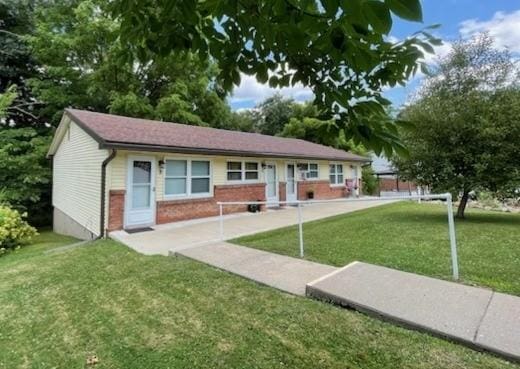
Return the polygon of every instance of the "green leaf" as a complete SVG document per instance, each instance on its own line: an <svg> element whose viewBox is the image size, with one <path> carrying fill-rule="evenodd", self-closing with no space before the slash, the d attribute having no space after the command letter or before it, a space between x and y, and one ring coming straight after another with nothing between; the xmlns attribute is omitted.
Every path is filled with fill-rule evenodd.
<svg viewBox="0 0 520 369"><path fill-rule="evenodd" d="M423 21L422 8L419 0L385 0L385 2L393 13L399 17L407 20L421 22Z"/></svg>
<svg viewBox="0 0 520 369"><path fill-rule="evenodd" d="M328 15L334 16L337 13L339 5L339 0L324 0L320 3L322 3Z"/></svg>
<svg viewBox="0 0 520 369"><path fill-rule="evenodd" d="M334 47L339 50L342 50L345 44L345 35L341 28L340 27L336 27L331 30L330 36L331 42Z"/></svg>
<svg viewBox="0 0 520 369"><path fill-rule="evenodd" d="M391 29L392 25L392 21L390 13L387 6L383 3L377 0L370 0L363 3L363 7L364 13L368 21L375 31L385 34L388 34Z"/></svg>

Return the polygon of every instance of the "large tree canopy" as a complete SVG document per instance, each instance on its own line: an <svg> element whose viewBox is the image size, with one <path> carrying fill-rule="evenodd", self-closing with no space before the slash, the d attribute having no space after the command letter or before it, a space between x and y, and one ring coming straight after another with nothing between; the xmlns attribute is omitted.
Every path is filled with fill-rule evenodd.
<svg viewBox="0 0 520 369"><path fill-rule="evenodd" d="M469 194L472 190L487 190L503 194L520 189L520 91L518 71L508 51L499 51L493 48L493 40L485 34L471 40L455 44L451 53L441 61L420 91L416 100L402 112L402 116L414 125L411 129L403 131L403 139L409 150L409 156L393 159L402 177L431 186L438 191L449 191L462 194L457 216L463 217Z"/></svg>
<svg viewBox="0 0 520 369"><path fill-rule="evenodd" d="M119 22L111 17L107 9L109 0L54 0L50 2L42 2L35 10L35 32L28 39L36 58L41 63L42 77L30 79L31 85L38 98L45 103L42 113L42 118L57 125L64 108L68 106L118 114L166 120L199 125L225 125L231 113L218 84L214 83L217 70L211 61L204 60L188 51L179 51L162 58L149 58L144 62L121 59L124 50L120 42Z"/></svg>
<svg viewBox="0 0 520 369"><path fill-rule="evenodd" d="M422 21L422 12L419 0L351 0L347 1L329 0L210 0L204 1L182 0L113 0L112 12L122 20L120 34L125 47L143 60L149 58L150 54L167 56L172 52L190 50L205 59L215 60L219 68L219 79L228 91L240 82L240 73L255 75L259 82L269 82L270 86L281 87L300 83L311 88L315 96L315 104L327 114L327 119L335 118L348 136L371 147L377 152L384 150L391 153L393 147L400 148L392 121L379 118L386 115L384 106L390 103L382 97L382 87L405 83L418 69L425 50L432 52L432 45L440 42L423 31L396 43L389 41L388 34L392 26L392 16L414 21Z"/></svg>

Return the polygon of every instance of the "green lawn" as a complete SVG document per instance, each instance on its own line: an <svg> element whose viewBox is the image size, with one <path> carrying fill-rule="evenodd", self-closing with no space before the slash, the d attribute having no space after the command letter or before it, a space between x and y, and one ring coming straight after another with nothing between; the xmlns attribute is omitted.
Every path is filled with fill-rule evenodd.
<svg viewBox="0 0 520 369"><path fill-rule="evenodd" d="M420 333L406 330L364 315L313 300L292 296L186 259L140 255L113 241L98 241L91 245L53 254L43 254L44 250L73 241L45 232L31 246L0 258L0 368L84 368L87 355L96 354L100 360L96 368L148 369L177 368L463 368L509 368L517 366L488 355Z"/></svg>
<svg viewBox="0 0 520 369"><path fill-rule="evenodd" d="M331 265L343 266L355 260L382 265L398 269L451 280L451 268L446 209L443 205L421 204L406 202L401 202L329 218L304 224L304 239L306 258ZM464 283L487 286L499 291L520 295L520 214L510 214L469 209L465 220L456 221L460 275ZM269 232L245 237L232 241L239 244L297 257L299 248L296 227L289 227Z"/></svg>

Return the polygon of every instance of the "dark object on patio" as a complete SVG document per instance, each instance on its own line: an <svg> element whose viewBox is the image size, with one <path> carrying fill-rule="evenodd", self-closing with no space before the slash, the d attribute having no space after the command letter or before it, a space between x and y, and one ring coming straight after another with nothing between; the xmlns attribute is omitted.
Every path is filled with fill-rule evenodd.
<svg viewBox="0 0 520 369"><path fill-rule="evenodd" d="M259 204L249 204L248 207L248 211L253 213L260 212L261 210L261 205Z"/></svg>
<svg viewBox="0 0 520 369"><path fill-rule="evenodd" d="M130 234L136 233L149 231L153 231L154 229L150 227L142 227L144 228L139 228L125 229L126 232Z"/></svg>

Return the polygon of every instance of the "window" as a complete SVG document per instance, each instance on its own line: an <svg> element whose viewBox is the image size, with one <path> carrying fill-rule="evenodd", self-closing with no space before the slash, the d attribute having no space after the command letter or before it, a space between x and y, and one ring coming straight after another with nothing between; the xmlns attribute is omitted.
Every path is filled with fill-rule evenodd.
<svg viewBox="0 0 520 369"><path fill-rule="evenodd" d="M231 161L227 163L227 181L257 181L259 178L259 164L256 162L249 162Z"/></svg>
<svg viewBox="0 0 520 369"><path fill-rule="evenodd" d="M330 184L333 185L343 185L343 165L341 164L330 164L329 167L329 172Z"/></svg>
<svg viewBox="0 0 520 369"><path fill-rule="evenodd" d="M242 162L228 162L227 165L227 179L230 181L238 181L242 180Z"/></svg>
<svg viewBox="0 0 520 369"><path fill-rule="evenodd" d="M164 192L166 196L195 196L210 195L210 162L201 160L166 160L165 165L165 188Z"/></svg>
<svg viewBox="0 0 520 369"><path fill-rule="evenodd" d="M187 182L188 178L187 173L187 160L166 160L165 185L165 195L187 195Z"/></svg>
<svg viewBox="0 0 520 369"><path fill-rule="evenodd" d="M210 165L208 161L191 161L191 194L209 194L210 190Z"/></svg>
<svg viewBox="0 0 520 369"><path fill-rule="evenodd" d="M254 162L246 162L245 165L245 180L258 180L259 178L259 172L258 163Z"/></svg>
<svg viewBox="0 0 520 369"><path fill-rule="evenodd" d="M309 169L307 173L307 178L318 178L319 176L318 168L318 164L314 163L310 163L309 165Z"/></svg>
<svg viewBox="0 0 520 369"><path fill-rule="evenodd" d="M315 179L319 178L319 167L317 163L299 163L298 166L299 171L303 174L303 178L306 179Z"/></svg>

